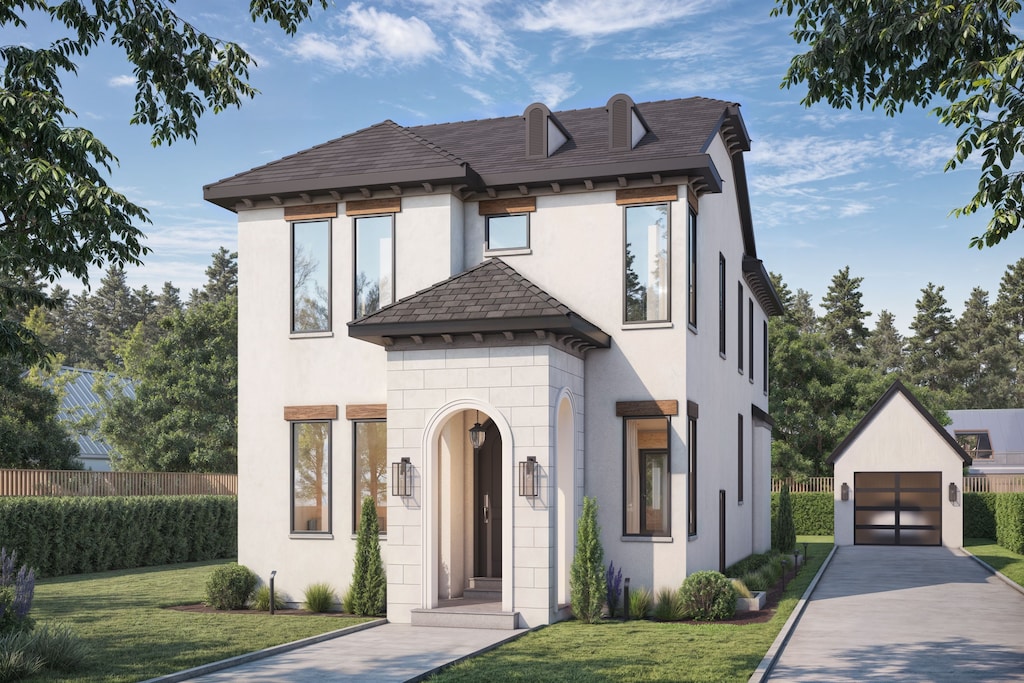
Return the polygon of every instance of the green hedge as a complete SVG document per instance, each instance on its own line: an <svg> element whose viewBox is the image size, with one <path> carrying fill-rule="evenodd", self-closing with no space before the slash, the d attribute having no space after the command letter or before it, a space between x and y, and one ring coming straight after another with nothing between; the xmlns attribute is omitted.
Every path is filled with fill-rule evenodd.
<svg viewBox="0 0 1024 683"><path fill-rule="evenodd" d="M809 493L802 492L790 494L794 523L797 535L834 535L834 501L832 492ZM779 493L772 493L771 502L772 517L776 517Z"/></svg>
<svg viewBox="0 0 1024 683"><path fill-rule="evenodd" d="M1024 493L1002 493L997 495L996 504L996 540L999 545L1017 554L1024 554Z"/></svg>
<svg viewBox="0 0 1024 683"><path fill-rule="evenodd" d="M985 492L987 493L963 493L964 517L964 538L979 538L996 539L996 501L1001 494Z"/></svg>
<svg viewBox="0 0 1024 683"><path fill-rule="evenodd" d="M33 567L39 576L53 576L231 557L237 555L237 499L233 496L142 496L136 497L46 497L0 498L0 546L17 551L19 561Z"/></svg>

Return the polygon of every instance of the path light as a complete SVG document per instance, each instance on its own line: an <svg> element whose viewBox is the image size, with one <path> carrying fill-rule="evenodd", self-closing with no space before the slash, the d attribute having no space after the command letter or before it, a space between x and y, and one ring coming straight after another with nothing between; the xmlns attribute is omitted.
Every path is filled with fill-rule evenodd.
<svg viewBox="0 0 1024 683"><path fill-rule="evenodd" d="M539 494L539 467L535 456L528 456L526 460L519 463L519 495L525 497L537 497Z"/></svg>
<svg viewBox="0 0 1024 683"><path fill-rule="evenodd" d="M392 463L392 495L399 497L408 497L412 495L412 467L410 457L402 457L399 462Z"/></svg>
<svg viewBox="0 0 1024 683"><path fill-rule="evenodd" d="M486 430L479 422L479 411L477 411L477 420L474 426L469 431L470 440L474 450L480 449L484 443L486 435Z"/></svg>
<svg viewBox="0 0 1024 683"><path fill-rule="evenodd" d="M269 613L274 616L275 610L275 595L274 582L276 574L276 570L272 570L270 574L269 581L269 592L270 600Z"/></svg>
<svg viewBox="0 0 1024 683"><path fill-rule="evenodd" d="M958 499L958 490L956 485L954 482L950 482L949 487L949 492L948 494L950 503L956 503Z"/></svg>
<svg viewBox="0 0 1024 683"><path fill-rule="evenodd" d="M849 486L845 481L841 486L841 501L849 501Z"/></svg>

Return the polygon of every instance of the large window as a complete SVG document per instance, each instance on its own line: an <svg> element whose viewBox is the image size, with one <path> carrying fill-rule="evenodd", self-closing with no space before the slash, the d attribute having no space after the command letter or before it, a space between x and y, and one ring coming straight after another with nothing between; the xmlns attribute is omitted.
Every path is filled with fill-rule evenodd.
<svg viewBox="0 0 1024 683"><path fill-rule="evenodd" d="M698 453L697 430L698 406L694 403L688 401L687 408L687 436L688 458L688 504L687 515L689 536L696 536L698 528L697 524L698 476Z"/></svg>
<svg viewBox="0 0 1024 683"><path fill-rule="evenodd" d="M738 502L742 503L744 500L744 419L742 414L738 414L737 427L737 468Z"/></svg>
<svg viewBox="0 0 1024 683"><path fill-rule="evenodd" d="M726 352L726 261L724 256L720 252L719 257L719 351L724 359Z"/></svg>
<svg viewBox="0 0 1024 683"><path fill-rule="evenodd" d="M293 281L292 332L318 332L331 330L330 307L330 280L331 274L330 251L330 220L292 223L292 275Z"/></svg>
<svg viewBox="0 0 1024 683"><path fill-rule="evenodd" d="M386 460L387 456L387 429L385 421L358 421L354 423L353 527L354 533L358 527L362 503L365 498L371 498L375 502L381 534L387 532L387 506L388 468Z"/></svg>
<svg viewBox="0 0 1024 683"><path fill-rule="evenodd" d="M292 521L291 528L293 533L331 533L330 491L331 451L331 423L327 421L291 422L292 436Z"/></svg>
<svg viewBox="0 0 1024 683"><path fill-rule="evenodd" d="M670 536L670 478L668 436L669 420L665 417L625 418L625 535Z"/></svg>
<svg viewBox="0 0 1024 683"><path fill-rule="evenodd" d="M754 306L752 299L748 299L748 373L749 381L752 385L754 382Z"/></svg>
<svg viewBox="0 0 1024 683"><path fill-rule="evenodd" d="M368 315L393 302L394 282L394 214L355 218L355 267L354 271L355 317L359 318Z"/></svg>
<svg viewBox="0 0 1024 683"><path fill-rule="evenodd" d="M485 247L487 251L501 250L528 249L530 245L529 234L529 213L501 215L491 215L486 217L485 238Z"/></svg>
<svg viewBox="0 0 1024 683"><path fill-rule="evenodd" d="M668 321L670 317L669 300L669 236L668 203L631 206L625 207L625 243L624 318L626 322Z"/></svg>
<svg viewBox="0 0 1024 683"><path fill-rule="evenodd" d="M698 256L697 233L697 213L692 207L688 207L688 239L687 243L688 255L688 322L695 330L697 326L698 296L697 291L697 274Z"/></svg>
<svg viewBox="0 0 1024 683"><path fill-rule="evenodd" d="M768 357L769 343L769 327L767 321L763 321L762 329L763 333L762 356L762 383L763 391L767 396L768 390L768 369L769 361Z"/></svg>

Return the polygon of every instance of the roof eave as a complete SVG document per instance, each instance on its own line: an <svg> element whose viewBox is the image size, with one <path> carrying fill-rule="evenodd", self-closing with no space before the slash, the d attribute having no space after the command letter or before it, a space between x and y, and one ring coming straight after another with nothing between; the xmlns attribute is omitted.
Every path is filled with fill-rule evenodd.
<svg viewBox="0 0 1024 683"><path fill-rule="evenodd" d="M784 306L761 260L749 255L744 255L742 266L744 277L758 301L768 316L781 315L785 312Z"/></svg>
<svg viewBox="0 0 1024 683"><path fill-rule="evenodd" d="M590 165L553 167L482 175L482 182L489 187L541 184L553 182L566 183L585 180L614 179L619 177L634 178L648 177L652 174L702 176L709 192L718 193L722 192L723 180L709 154L690 155L690 156L620 161Z"/></svg>
<svg viewBox="0 0 1024 683"><path fill-rule="evenodd" d="M481 318L471 319L422 321L402 323L385 323L354 321L348 323L349 336L382 345L385 338L409 338L413 336L432 336L482 333L525 332L541 330L559 334L569 334L597 348L609 348L611 340L610 336L591 323L576 315L552 315L517 318Z"/></svg>

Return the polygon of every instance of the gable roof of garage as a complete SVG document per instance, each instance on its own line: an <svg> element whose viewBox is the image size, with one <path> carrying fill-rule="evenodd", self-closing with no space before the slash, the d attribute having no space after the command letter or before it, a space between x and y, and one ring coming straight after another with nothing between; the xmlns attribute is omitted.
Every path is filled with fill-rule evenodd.
<svg viewBox="0 0 1024 683"><path fill-rule="evenodd" d="M859 437L873 420L891 401L898 394L902 394L935 431L952 449L955 454L967 465L972 464L972 459L955 439L920 402L906 386L897 379L840 444L836 448L825 462L831 466Z"/></svg>

